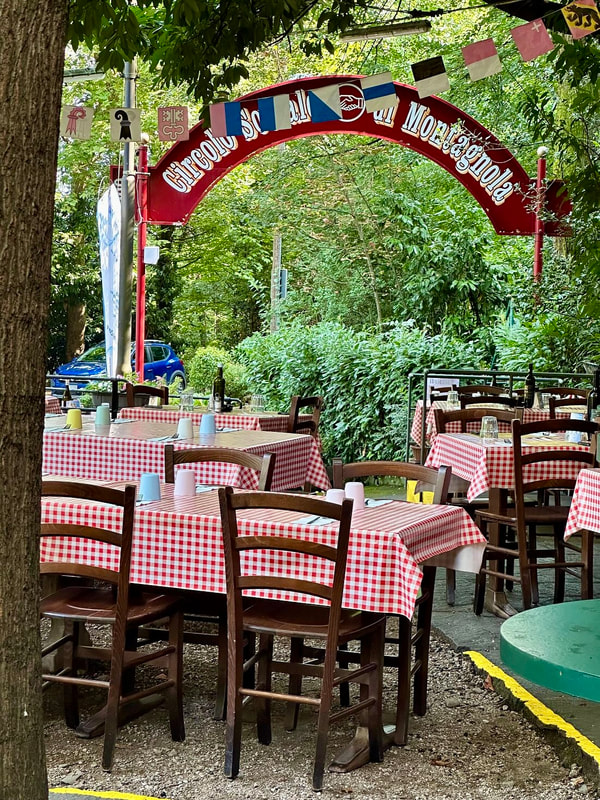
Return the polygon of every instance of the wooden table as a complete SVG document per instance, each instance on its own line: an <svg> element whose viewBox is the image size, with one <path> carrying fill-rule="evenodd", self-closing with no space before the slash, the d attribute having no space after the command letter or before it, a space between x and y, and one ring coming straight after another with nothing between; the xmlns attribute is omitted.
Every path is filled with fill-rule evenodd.
<svg viewBox="0 0 600 800"><path fill-rule="evenodd" d="M505 512L507 495L514 485L513 462L513 448L510 438L500 438L496 440L485 440L473 434L451 434L445 433L436 435L426 462L427 466L438 467L442 465L452 466L453 477L464 479L467 499L471 501L483 493L488 493L490 511L500 514ZM576 479L580 469L576 463L548 461L525 468L525 479L545 478L553 476ZM502 618L515 613L497 579L492 577L486 590L486 608ZM523 452L543 450L549 446L555 449L576 450L587 450L588 446L574 444L557 437L523 437ZM495 526L490 526L490 539L496 536Z"/></svg>
<svg viewBox="0 0 600 800"><path fill-rule="evenodd" d="M230 412L219 413L214 415L217 428L226 428L283 432L287 432L289 415L272 412L245 412L240 409ZM176 425L181 418L192 418L194 424L199 426L203 413L207 413L206 409L199 408L192 411L183 411L176 407L162 407L140 406L123 408L119 414L119 418L132 419L156 422L172 423Z"/></svg>
<svg viewBox="0 0 600 800"><path fill-rule="evenodd" d="M426 444L430 444L437 435L435 423L435 409L448 410L448 405L446 401L435 401L427 409L425 416L425 438ZM416 405L411 428L411 437L418 445L422 445L423 431L423 401L419 400ZM548 409L524 408L522 423L546 420L550 418ZM581 406L567 406L557 409L557 416L569 417L571 412L581 412ZM448 433L460 432L460 422L451 422L446 429ZM478 431L480 420L471 423ZM469 407L479 407L475 405Z"/></svg>
<svg viewBox="0 0 600 800"><path fill-rule="evenodd" d="M59 398L55 396L51 395L45 395L45 414L61 414L61 407Z"/></svg>
<svg viewBox="0 0 600 800"><path fill-rule="evenodd" d="M397 615L408 621L412 618L423 574L422 567L427 564L431 575L436 564L474 572L479 570L485 543L484 537L463 509L449 506L437 506L392 501L354 513L352 523L343 604L346 608ZM224 594L226 589L222 536L217 491L205 492L192 497L173 497L173 485L162 484L162 500L138 506L136 510L131 567L131 581L138 584ZM316 526L302 523L302 515L292 512L257 509L238 513L242 532L250 534L298 534L324 543L337 541L337 523ZM47 497L42 499L42 521L100 525L117 529L120 514L116 509L87 501ZM90 552L76 538L41 542L41 561L60 561L65 555L100 566L115 565L115 554L105 545ZM286 553L272 551L261 556L265 571L281 568L302 575L303 570L313 571L314 564L302 562ZM335 761L337 771L347 771L363 764L368 758L360 734ZM275 593L271 591L259 595L296 602L318 603L324 601L311 596ZM396 708L396 723L400 714L404 709ZM394 739L390 733L388 744Z"/></svg>
<svg viewBox="0 0 600 800"><path fill-rule="evenodd" d="M577 531L584 530L600 533L600 469L583 469L579 473L571 502L564 538L567 539Z"/></svg>
<svg viewBox="0 0 600 800"><path fill-rule="evenodd" d="M177 450L201 446L233 448L261 455L268 452L277 454L272 486L273 491L299 488L308 482L321 489L330 488L330 482L315 440L312 436L251 430L237 430L201 436L196 431L192 439L167 439L176 433L176 424L135 421L114 422L108 426L95 426L93 421L85 422L81 430L64 430L64 417L47 419L43 447L43 472L101 481L120 480L137 481L144 472L156 473L164 477L164 447L169 440ZM198 483L239 486L250 489L257 489L258 477L254 471L232 464L217 464L213 462L202 462L194 465Z"/></svg>

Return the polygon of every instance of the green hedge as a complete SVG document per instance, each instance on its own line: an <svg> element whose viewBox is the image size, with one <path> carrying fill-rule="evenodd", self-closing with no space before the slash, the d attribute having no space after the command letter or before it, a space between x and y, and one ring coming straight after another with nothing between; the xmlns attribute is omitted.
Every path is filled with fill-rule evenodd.
<svg viewBox="0 0 600 800"><path fill-rule="evenodd" d="M324 399L324 410L321 419L321 434L325 462L336 456L348 461L372 459L404 459L406 434L408 378L409 373L435 368L481 368L483 356L474 343L460 341L444 335L428 336L410 322L391 326L383 333L356 332L339 324L323 323L308 328L295 324L268 335L256 334L242 341L236 350L236 358L245 365L247 379L252 392L265 395L269 409L287 411L291 395L321 394Z"/></svg>

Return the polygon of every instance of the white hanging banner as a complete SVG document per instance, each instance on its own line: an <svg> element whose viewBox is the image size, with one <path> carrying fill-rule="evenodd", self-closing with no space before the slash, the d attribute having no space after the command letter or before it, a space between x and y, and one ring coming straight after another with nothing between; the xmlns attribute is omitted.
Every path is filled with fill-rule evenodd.
<svg viewBox="0 0 600 800"><path fill-rule="evenodd" d="M119 310L119 277L121 206L118 191L113 183L98 200L97 215L103 299L107 376L116 377L117 345Z"/></svg>

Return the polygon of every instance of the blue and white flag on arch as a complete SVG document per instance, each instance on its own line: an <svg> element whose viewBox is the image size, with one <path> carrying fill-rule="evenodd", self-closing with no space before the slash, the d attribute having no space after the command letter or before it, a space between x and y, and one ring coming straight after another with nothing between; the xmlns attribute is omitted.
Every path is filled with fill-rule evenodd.
<svg viewBox="0 0 600 800"><path fill-rule="evenodd" d="M121 207L119 194L113 182L98 201L97 216L103 301L106 354L106 368L108 377L116 377L117 371L117 346L119 311L119 273L120 251Z"/></svg>
<svg viewBox="0 0 600 800"><path fill-rule="evenodd" d="M365 100L365 110L370 113L397 106L399 102L396 92L395 86L390 72L386 72L375 75L362 78L360 82Z"/></svg>
<svg viewBox="0 0 600 800"><path fill-rule="evenodd" d="M279 95L268 97L258 99L258 108L261 131L264 132L291 129L291 123L290 101L288 93Z"/></svg>
<svg viewBox="0 0 600 800"><path fill-rule="evenodd" d="M210 106L210 112L211 132L215 137L238 136L242 136L241 105L239 102L224 102L216 104Z"/></svg>
<svg viewBox="0 0 600 800"><path fill-rule="evenodd" d="M307 91L310 106L311 118L312 122L324 122L340 120L342 115L338 83L333 85Z"/></svg>

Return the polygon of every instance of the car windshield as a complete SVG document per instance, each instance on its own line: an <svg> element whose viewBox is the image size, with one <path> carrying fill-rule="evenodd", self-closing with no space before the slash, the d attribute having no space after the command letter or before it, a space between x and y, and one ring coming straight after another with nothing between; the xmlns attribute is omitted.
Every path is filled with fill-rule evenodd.
<svg viewBox="0 0 600 800"><path fill-rule="evenodd" d="M92 347L79 356L77 360L79 362L84 362L97 361L104 362L106 358L105 348L104 344L100 344Z"/></svg>

